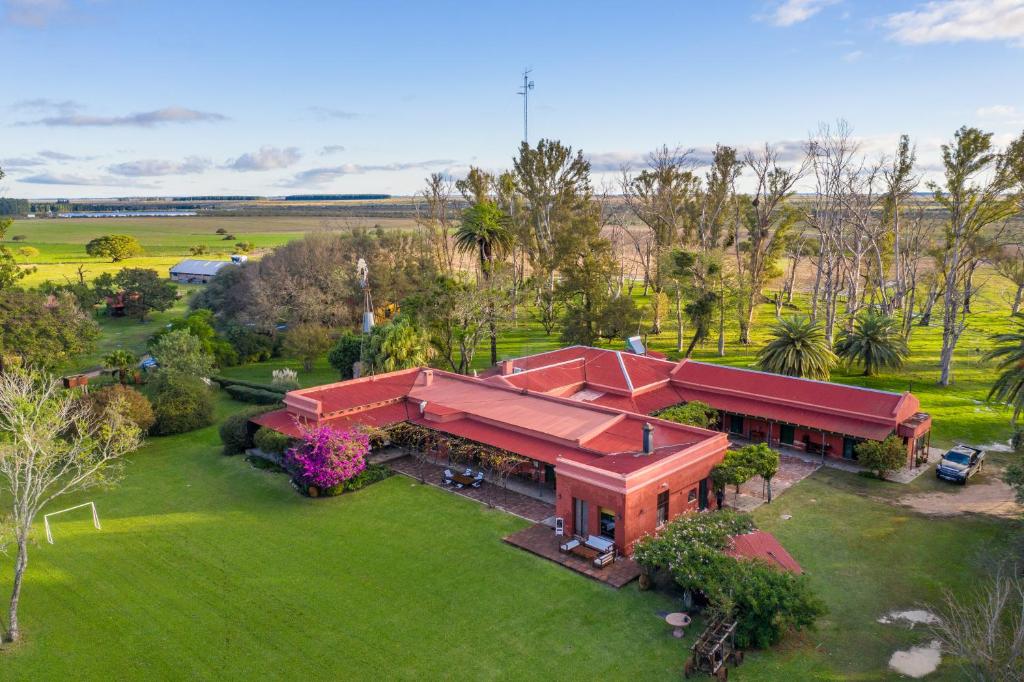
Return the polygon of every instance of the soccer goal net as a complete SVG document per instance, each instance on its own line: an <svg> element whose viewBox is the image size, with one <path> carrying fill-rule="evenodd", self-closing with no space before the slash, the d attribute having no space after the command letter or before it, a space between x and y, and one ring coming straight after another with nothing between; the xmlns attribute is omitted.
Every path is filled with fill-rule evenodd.
<svg viewBox="0 0 1024 682"><path fill-rule="evenodd" d="M102 529L100 523L96 507L93 501L73 506L66 509L55 511L44 515L44 524L47 541L52 545L54 542L51 530L50 517L86 507L90 507L94 526L98 530Z"/></svg>

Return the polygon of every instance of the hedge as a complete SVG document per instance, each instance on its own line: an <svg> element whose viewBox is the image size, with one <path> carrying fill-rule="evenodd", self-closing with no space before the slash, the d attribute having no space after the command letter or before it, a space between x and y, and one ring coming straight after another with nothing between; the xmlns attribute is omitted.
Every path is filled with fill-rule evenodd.
<svg viewBox="0 0 1024 682"><path fill-rule="evenodd" d="M221 376L213 376L209 378L226 390L232 386L237 386L283 394L290 390L281 387L268 384L228 378Z"/></svg>
<svg viewBox="0 0 1024 682"><path fill-rule="evenodd" d="M269 405L278 403L282 401L283 394L271 391L239 385L228 385L224 390L234 399L243 402L262 405Z"/></svg>

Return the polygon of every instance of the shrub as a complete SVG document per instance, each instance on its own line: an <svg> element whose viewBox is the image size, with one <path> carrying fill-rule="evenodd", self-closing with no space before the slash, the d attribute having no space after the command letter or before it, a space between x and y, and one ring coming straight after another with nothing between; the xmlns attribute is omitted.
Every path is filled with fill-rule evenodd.
<svg viewBox="0 0 1024 682"><path fill-rule="evenodd" d="M278 403L282 400L282 394L274 391L267 390L238 385L227 385L224 389L231 397L237 401L260 405L270 405Z"/></svg>
<svg viewBox="0 0 1024 682"><path fill-rule="evenodd" d="M269 384L261 383L238 379L233 379L221 376L211 376L210 379L218 384L225 389L230 386L240 386L272 392L278 393L282 395L287 391Z"/></svg>
<svg viewBox="0 0 1024 682"><path fill-rule="evenodd" d="M225 228L221 227L215 231L216 234L221 235L227 234L227 230Z"/></svg>
<svg viewBox="0 0 1024 682"><path fill-rule="evenodd" d="M27 239L26 235L13 235L11 239L12 241L17 242L23 241Z"/></svg>
<svg viewBox="0 0 1024 682"><path fill-rule="evenodd" d="M94 413L98 415L103 413L109 406L119 401L123 401L121 408L122 413L144 433L152 427L155 421L155 415L150 401L138 391L130 387L116 384L89 392L87 399Z"/></svg>
<svg viewBox="0 0 1024 682"><path fill-rule="evenodd" d="M37 257L40 253L40 249L30 246L25 246L17 249L17 254L22 257L27 259Z"/></svg>
<svg viewBox="0 0 1024 682"><path fill-rule="evenodd" d="M855 449L858 456L859 463L868 470L874 473L877 478L884 479L887 473L900 469L906 464L907 453L905 445L900 437L892 435L881 441L865 441L857 445Z"/></svg>
<svg viewBox="0 0 1024 682"><path fill-rule="evenodd" d="M284 454L291 444L293 439L287 435L269 428L261 427L256 432L253 441L255 447L269 454Z"/></svg>
<svg viewBox="0 0 1024 682"><path fill-rule="evenodd" d="M718 420L718 411L706 403L699 401L692 401L674 406L661 411L654 416L681 424L691 425L703 428L711 428Z"/></svg>
<svg viewBox="0 0 1024 682"><path fill-rule="evenodd" d="M235 348L239 361L244 363L265 361L270 358L274 351L274 341L270 336L263 334L241 325L232 325L225 330L225 335L230 344Z"/></svg>
<svg viewBox="0 0 1024 682"><path fill-rule="evenodd" d="M213 357L204 350L202 340L186 329L175 329L155 337L150 348L151 354L161 369L198 377L204 377L209 375L213 364Z"/></svg>
<svg viewBox="0 0 1024 682"><path fill-rule="evenodd" d="M352 478L364 470L366 466L365 456L369 451L369 440L366 435L355 429L336 430L328 426L322 426L304 431L300 445L285 451L285 465L297 483L311 493L310 488L316 488L318 492L337 486Z"/></svg>
<svg viewBox="0 0 1024 682"><path fill-rule="evenodd" d="M328 362L340 375L342 379L353 379L353 365L360 360L363 337L347 330L339 338L337 342L328 354Z"/></svg>
<svg viewBox="0 0 1024 682"><path fill-rule="evenodd" d="M388 478L392 473L388 466L381 464L369 465L361 472L350 479L335 486L323 489L320 493L321 496L330 497L339 495L345 492L351 492L359 490L371 484Z"/></svg>
<svg viewBox="0 0 1024 682"><path fill-rule="evenodd" d="M201 379L175 372L159 371L153 380L152 401L156 419L152 432L157 435L167 435L191 431L212 424L214 407L211 391Z"/></svg>
<svg viewBox="0 0 1024 682"><path fill-rule="evenodd" d="M260 408L250 408L228 416L221 424L219 430L220 439L223 445L223 454L228 455L240 454L254 445L254 440L250 433L249 421L253 417L265 411Z"/></svg>

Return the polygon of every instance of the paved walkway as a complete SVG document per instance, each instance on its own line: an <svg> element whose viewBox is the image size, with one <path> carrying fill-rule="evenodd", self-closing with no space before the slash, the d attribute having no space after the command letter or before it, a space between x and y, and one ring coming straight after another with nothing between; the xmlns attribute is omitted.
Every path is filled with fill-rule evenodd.
<svg viewBox="0 0 1024 682"><path fill-rule="evenodd" d="M559 564L588 577L616 588L620 588L640 576L640 566L632 560L624 557L619 557L611 564L600 568L593 566L593 563L575 555L561 552L558 546L569 538L555 536L554 531L546 524L540 523L507 536L504 541L512 545Z"/></svg>
<svg viewBox="0 0 1024 682"><path fill-rule="evenodd" d="M389 461L389 466L396 472L442 489L477 501L488 506L500 509L534 522L540 522L554 515L555 509L553 504L520 493L485 480L480 488L465 487L461 489L443 486L441 482L444 469L448 466L429 463L406 455Z"/></svg>

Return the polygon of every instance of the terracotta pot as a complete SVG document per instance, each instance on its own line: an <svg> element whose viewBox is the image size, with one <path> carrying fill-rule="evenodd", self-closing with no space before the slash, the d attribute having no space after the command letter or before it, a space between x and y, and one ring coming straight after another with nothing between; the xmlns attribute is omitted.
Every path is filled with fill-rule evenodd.
<svg viewBox="0 0 1024 682"><path fill-rule="evenodd" d="M307 494L311 497L315 498L319 496L319 489L315 486L309 486L307 490Z"/></svg>

